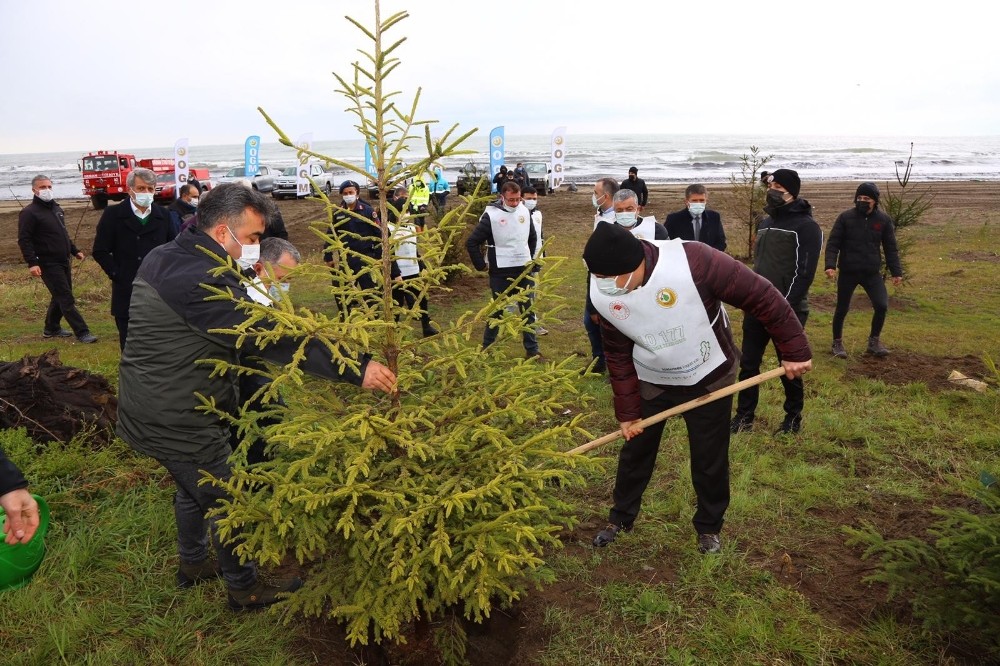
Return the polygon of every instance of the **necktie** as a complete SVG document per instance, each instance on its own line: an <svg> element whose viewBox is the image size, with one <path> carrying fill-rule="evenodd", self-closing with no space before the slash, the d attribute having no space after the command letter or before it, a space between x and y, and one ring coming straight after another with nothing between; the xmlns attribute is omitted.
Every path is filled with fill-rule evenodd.
<svg viewBox="0 0 1000 666"><path fill-rule="evenodd" d="M694 241L698 241L699 240L701 221L701 216L698 215L693 218Z"/></svg>

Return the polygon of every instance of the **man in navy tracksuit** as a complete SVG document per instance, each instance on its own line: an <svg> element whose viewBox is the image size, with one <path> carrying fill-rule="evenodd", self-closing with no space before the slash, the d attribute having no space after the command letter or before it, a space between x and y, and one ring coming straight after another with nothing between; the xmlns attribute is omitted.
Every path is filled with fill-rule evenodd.
<svg viewBox="0 0 1000 666"><path fill-rule="evenodd" d="M815 275L823 238L821 229L811 215L812 205L798 195L802 184L796 171L778 168L772 175L765 173L763 177L768 186L765 209L768 214L758 228L755 255L754 271L769 280L787 300L804 328L808 314L808 291ZM743 322L742 357L738 379L742 381L759 374L763 354L771 337L761 322L748 314ZM801 427L804 392L801 376L792 380L782 375L785 394L785 418L776 433L798 433ZM759 387L755 386L739 392L736 411L731 423L731 432L752 430L759 396ZM775 349L780 363L781 354Z"/></svg>

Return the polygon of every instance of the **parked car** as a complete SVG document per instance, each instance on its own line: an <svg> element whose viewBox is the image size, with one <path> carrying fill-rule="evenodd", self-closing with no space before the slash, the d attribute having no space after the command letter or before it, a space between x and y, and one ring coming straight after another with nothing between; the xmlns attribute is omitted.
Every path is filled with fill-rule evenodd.
<svg viewBox="0 0 1000 666"><path fill-rule="evenodd" d="M311 163L306 165L298 165L285 168L276 178L274 188L271 193L275 199L294 198L308 195L297 195L297 175L300 168L308 169L308 174L312 181L311 194L318 194L317 187L330 196L333 191L333 175L323 169L319 163Z"/></svg>
<svg viewBox="0 0 1000 666"><path fill-rule="evenodd" d="M374 200L380 197L378 185L369 175L366 182L366 189L368 200ZM406 167L406 163L402 161L396 163L392 170L394 174L397 173ZM397 184L407 187L409 187L412 182L412 178L408 178Z"/></svg>
<svg viewBox="0 0 1000 666"><path fill-rule="evenodd" d="M170 204L175 198L175 180L174 171L170 171L157 174L154 196L154 201L163 204ZM210 190L213 186L208 169L202 168L191 168L189 174L199 181L201 193Z"/></svg>
<svg viewBox="0 0 1000 666"><path fill-rule="evenodd" d="M492 179L489 174L489 164L477 164L472 162L468 162L461 171L456 180L456 191L458 195L470 194L475 191L476 186L481 179L485 180L484 184L480 189L480 195L489 195L490 192Z"/></svg>
<svg viewBox="0 0 1000 666"><path fill-rule="evenodd" d="M245 167L236 167L232 168L223 176L218 179L219 184L225 183L238 182L247 179L251 181L252 188L263 193L273 192L275 185L275 181L279 174L278 170L266 165L259 165L257 174L251 178L245 177Z"/></svg>

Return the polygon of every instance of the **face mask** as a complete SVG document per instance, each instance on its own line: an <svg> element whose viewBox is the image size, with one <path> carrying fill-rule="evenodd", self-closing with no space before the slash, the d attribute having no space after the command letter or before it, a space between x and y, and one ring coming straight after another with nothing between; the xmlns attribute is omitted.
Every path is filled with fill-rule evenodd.
<svg viewBox="0 0 1000 666"><path fill-rule="evenodd" d="M241 256L236 260L238 265L245 270L251 269L255 263L259 262L259 256L260 248L259 244L250 244L246 245L240 244L235 235L227 225L226 228L232 237L241 247Z"/></svg>
<svg viewBox="0 0 1000 666"><path fill-rule="evenodd" d="M863 216L867 216L869 213L869 202L859 201L855 202L857 213Z"/></svg>
<svg viewBox="0 0 1000 666"><path fill-rule="evenodd" d="M502 203L502 208L507 212L511 213L515 211L517 207L515 204L515 206L511 206L505 203Z"/></svg>
<svg viewBox="0 0 1000 666"><path fill-rule="evenodd" d="M537 204L537 200L524 200L523 202L526 208L530 211L534 210Z"/></svg>
<svg viewBox="0 0 1000 666"><path fill-rule="evenodd" d="M356 202L358 197L355 195L344 195L344 202L349 206L353 206Z"/></svg>
<svg viewBox="0 0 1000 666"><path fill-rule="evenodd" d="M38 198L44 202L51 202L53 199L53 193L51 189L42 189L37 194Z"/></svg>
<svg viewBox="0 0 1000 666"><path fill-rule="evenodd" d="M275 283L270 286L268 290L268 293L272 301L280 300L284 294L288 293L290 288L290 284L286 282L284 283Z"/></svg>
<svg viewBox="0 0 1000 666"><path fill-rule="evenodd" d="M600 210L600 205L599 200L596 194L592 194L592 203L595 209Z"/></svg>
<svg viewBox="0 0 1000 666"><path fill-rule="evenodd" d="M153 202L154 195L151 193L135 193L135 203L137 207L144 208L149 208Z"/></svg>
<svg viewBox="0 0 1000 666"><path fill-rule="evenodd" d="M189 202L189 204L193 207L197 208L197 207L199 203L199 198L192 198Z"/></svg>
<svg viewBox="0 0 1000 666"><path fill-rule="evenodd" d="M688 209L691 215L699 216L703 214L706 208L706 203L688 203Z"/></svg>
<svg viewBox="0 0 1000 666"><path fill-rule="evenodd" d="M766 194L766 204L773 209L783 206L785 204L784 193L773 189L769 189Z"/></svg>
<svg viewBox="0 0 1000 666"><path fill-rule="evenodd" d="M634 272L634 270L629 276L624 287L618 287L616 283L617 277L596 277L596 286L599 292L607 296L611 297L623 295L628 292L628 287Z"/></svg>
<svg viewBox="0 0 1000 666"><path fill-rule="evenodd" d="M615 212L615 222L621 226L629 228L635 225L637 221L637 212Z"/></svg>

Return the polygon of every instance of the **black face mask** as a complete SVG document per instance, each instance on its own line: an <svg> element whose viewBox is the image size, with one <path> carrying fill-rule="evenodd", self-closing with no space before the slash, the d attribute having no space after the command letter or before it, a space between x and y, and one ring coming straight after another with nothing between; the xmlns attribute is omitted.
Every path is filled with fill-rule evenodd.
<svg viewBox="0 0 1000 666"><path fill-rule="evenodd" d="M766 194L766 206L772 209L777 209L785 204L784 193L773 189L769 189Z"/></svg>
<svg viewBox="0 0 1000 666"><path fill-rule="evenodd" d="M870 203L862 201L855 201L855 207L858 214L864 216L868 216Z"/></svg>

